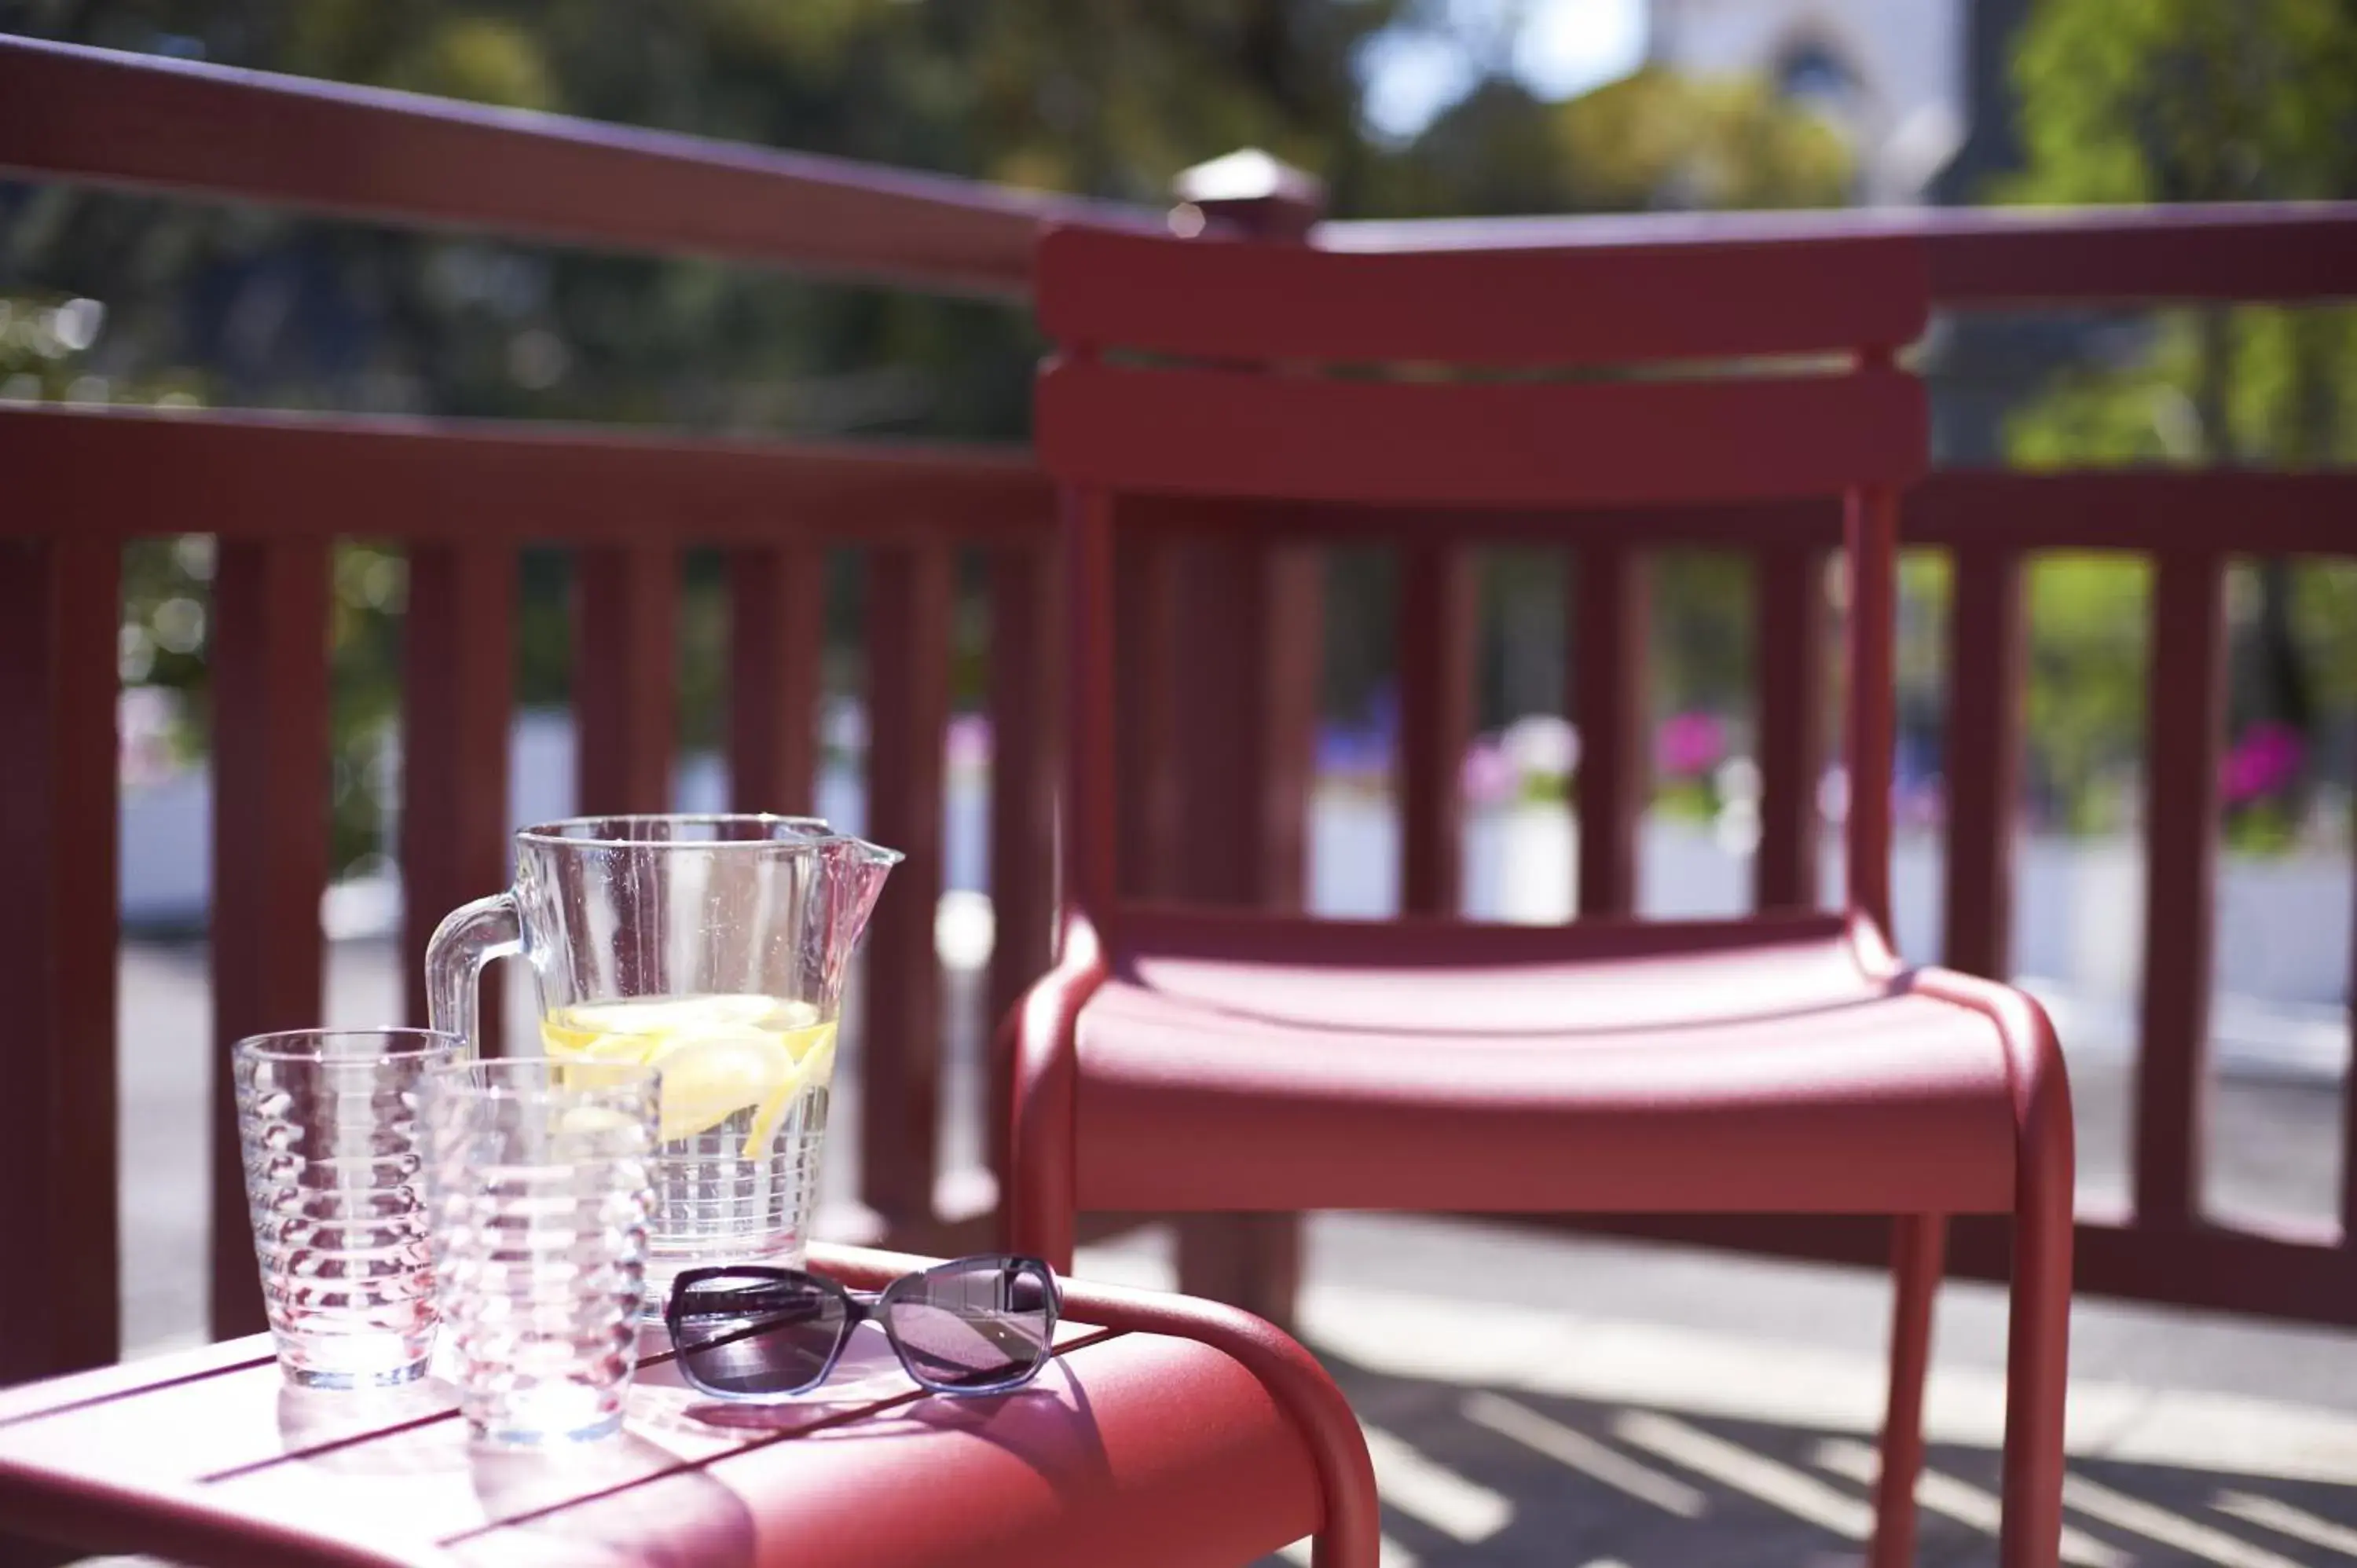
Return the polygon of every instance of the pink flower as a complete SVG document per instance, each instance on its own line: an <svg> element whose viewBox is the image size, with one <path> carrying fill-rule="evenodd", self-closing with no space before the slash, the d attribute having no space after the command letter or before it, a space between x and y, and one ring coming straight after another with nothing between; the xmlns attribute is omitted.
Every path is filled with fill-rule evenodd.
<svg viewBox="0 0 2357 1568"><path fill-rule="evenodd" d="M1498 744L1486 738L1474 741L1468 748L1461 766L1459 788L1467 804L1487 806L1503 800L1512 794L1514 785L1514 769Z"/></svg>
<svg viewBox="0 0 2357 1568"><path fill-rule="evenodd" d="M2305 743L2298 730L2279 721L2263 721L2249 726L2220 763L2220 790L2227 804L2241 805L2281 791L2297 778L2304 763Z"/></svg>
<svg viewBox="0 0 2357 1568"><path fill-rule="evenodd" d="M1658 774L1669 779L1695 778L1707 772L1718 763L1725 752L1725 737L1722 725L1716 716L1698 711L1675 715L1663 722L1655 736L1655 762Z"/></svg>
<svg viewBox="0 0 2357 1568"><path fill-rule="evenodd" d="M992 730L988 718L972 714L961 714L952 719L947 729L945 750L947 766L953 772L987 767L992 756Z"/></svg>

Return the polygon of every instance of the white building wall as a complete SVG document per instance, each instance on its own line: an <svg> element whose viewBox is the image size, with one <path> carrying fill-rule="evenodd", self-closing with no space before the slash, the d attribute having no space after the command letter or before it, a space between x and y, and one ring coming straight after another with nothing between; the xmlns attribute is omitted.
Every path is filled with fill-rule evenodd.
<svg viewBox="0 0 2357 1568"><path fill-rule="evenodd" d="M1961 144L1967 124L1965 0L1652 0L1648 49L1655 61L1687 75L1762 74L1774 78L1796 51L1811 45L1844 62L1858 88L1848 99L1824 104L1853 136L1861 156L1861 199L1880 204L1919 201L1927 184Z"/></svg>

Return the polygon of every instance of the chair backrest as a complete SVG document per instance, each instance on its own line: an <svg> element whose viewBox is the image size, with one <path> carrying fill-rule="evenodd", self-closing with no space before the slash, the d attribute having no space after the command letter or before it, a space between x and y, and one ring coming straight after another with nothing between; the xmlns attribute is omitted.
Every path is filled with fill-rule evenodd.
<svg viewBox="0 0 2357 1568"><path fill-rule="evenodd" d="M1894 719L1889 647L1895 590L1895 491L1927 465L1927 415L1921 383L1890 361L1925 327L1929 285L1921 247L1905 237L1361 253L1243 242L1157 238L1066 228L1043 237L1034 278L1040 323L1060 348L1036 385L1035 447L1066 498L1074 638L1067 896L1101 922L1112 914L1114 844L1112 531L1117 496L1168 496L1442 509L1608 507L1841 495L1847 504L1850 585L1850 905L1887 922L1889 756Z"/></svg>

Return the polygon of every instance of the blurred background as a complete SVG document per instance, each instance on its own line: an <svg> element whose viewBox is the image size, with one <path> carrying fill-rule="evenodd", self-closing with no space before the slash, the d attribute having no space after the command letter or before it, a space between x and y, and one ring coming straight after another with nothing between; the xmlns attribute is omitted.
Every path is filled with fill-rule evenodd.
<svg viewBox="0 0 2357 1568"><path fill-rule="evenodd" d="M2357 20L2332 0L1869 4L1762 0L1254 0L971 6L906 0L565 0L544 5L0 0L0 29L391 87L1154 203L1184 166L1256 145L1325 178L1333 217L1363 218L1908 203L2162 201L2357 195ZM527 249L72 188L0 187L0 399L579 419L764 433L1024 437L1035 339L1017 308L799 281L726 266ZM2317 464L2357 446L2357 333L2346 310L2253 308L1943 322L1925 349L1943 462ZM2345 852L2357 683L2357 583L2342 571L2267 561L2235 585L2228 844L2260 865ZM2034 583L2029 771L2038 832L2098 850L2136 821L2144 568L2091 559L2042 562ZM1740 851L1747 791L1746 600L1734 561L1681 553L1657 573L1658 810ZM1542 564L1501 557L1486 575L1480 749L1467 761L1477 800L1503 806L1559 797L1577 763L1576 737L1533 717L1562 712L1560 583ZM160 789L203 762L208 547L197 537L135 545L121 652L131 782ZM337 564L337 863L350 874L377 863L393 800L393 628L404 585L400 553L348 543ZM1394 705L1386 563L1341 553L1330 565L1323 769L1335 790L1383 789ZM1937 821L1942 580L1930 560L1910 564L1901 770L1908 822ZM556 711L567 694L564 564L554 553L527 563L520 700ZM691 562L682 746L693 757L716 743L718 575ZM132 915L168 922L199 909L198 869L132 866ZM1319 883L1352 908L1383 895L1338 869ZM846 651L857 610L844 573L830 614ZM856 696L845 676L837 745L857 746ZM960 693L977 693L979 623L965 639Z"/></svg>
<svg viewBox="0 0 2357 1568"><path fill-rule="evenodd" d="M1331 216L1365 219L1845 205L2212 201L2357 197L2357 10L2334 0L0 0L0 30L673 130L1161 206L1180 169L1235 148L1258 146L1324 180ZM72 188L0 185L0 400L453 414L772 434L1023 440L1037 338L1019 306L830 285L715 263L591 255ZM2351 789L2357 764L2357 569L2262 559L2233 567L2216 1050L2263 1159L2214 1165L2215 1200L2260 1211L2329 1217L2337 1189L2334 1094L2347 1058ZM2317 466L2357 451L2357 316L2343 308L2224 308L1943 318L1921 349L1944 464ZM2097 1085L2134 1036L2149 567L2136 559L2040 556L2031 571L2027 822L2014 968L2056 1008L2083 1081ZM1643 904L1662 913L1741 909L1758 828L1746 569L1733 555L1670 552L1652 577L1653 805L1643 838ZM1578 736L1565 721L1564 564L1556 553L1485 552L1478 741L1465 758L1470 911L1541 921L1568 914ZM164 955L201 929L209 904L207 661L211 541L188 534L131 544L121 638L124 914L135 945ZM1373 914L1394 908L1393 563L1383 552L1330 551L1310 899L1322 910ZM380 944L397 918L399 550L354 542L334 562L334 937ZM1910 954L1937 954L1946 582L1938 559L1904 564L1898 936ZM572 793L567 557L554 549L524 558L511 811L520 821L563 814ZM688 554L677 799L716 805L724 628L718 558ZM991 736L977 711L952 726L946 958L971 970L990 942L981 845ZM860 574L834 562L823 811L861 820ZM963 561L958 700L978 710L985 633L979 561ZM133 967L125 1007L180 993ZM1829 830L1845 797L1837 768L1819 793ZM2091 1154L2092 1190L2117 1174Z"/></svg>
<svg viewBox="0 0 2357 1568"><path fill-rule="evenodd" d="M1231 0L974 6L914 0L560 0L551 5L0 0L0 29L695 133L1153 204L1184 166L1256 145L1324 178L1332 216L1368 218L1891 203L2101 202L2330 198L2357 194L2357 20L2337 0L1831 3L1826 0ZM748 269L521 248L73 188L0 187L0 398L640 422L738 432L1022 438L1036 342L1019 308L768 276ZM2345 309L2249 308L1944 321L1925 348L1943 462L2299 465L2343 460L2357 443L2357 328ZM2229 1001L2276 1005L2284 1043L2340 1015L2357 656L2357 579L2346 568L2268 560L2240 568L2233 590L2225 949L2238 950L2238 887L2272 937L2222 976ZM2096 558L2041 560L2032 579L2029 873L2102 888L2137 820L2147 567ZM1660 908L1734 908L1749 832L1748 598L1736 560L1681 552L1658 564L1653 641ZM130 828L126 914L154 927L202 917L201 814L209 545L195 536L133 545L121 652ZM1329 565L1318 901L1372 913L1388 897L1380 824L1394 711L1388 560L1338 552ZM1466 765L1475 803L1541 824L1577 771L1577 738L1563 725L1561 571L1501 551L1486 570L1480 746ZM336 568L336 864L364 884L382 865L397 778L393 635L405 575L399 552L344 543ZM1900 771L1904 823L1939 821L1943 581L1929 558L1907 568ZM2019 971L2090 1009L2120 1000L2136 934L2071 930L2041 919L2072 897L2027 895ZM526 559L519 701L554 715L567 698L566 568L553 551ZM691 771L716 742L721 646L717 560L690 559L681 743ZM842 570L830 606L839 665L832 747L856 751L856 574ZM1474 856L1477 907L1545 918L1570 882L1535 865L1526 891L1499 886L1496 854ZM564 789L563 736L532 717L517 787L539 811ZM968 617L958 691L977 697L981 620ZM1928 893L1900 917L1906 946L1932 951ZM964 725L958 762L986 758L987 735Z"/></svg>
<svg viewBox="0 0 2357 1568"><path fill-rule="evenodd" d="M1257 147L1322 181L1329 216L1367 220L1756 209L2357 199L2357 5L2343 0L0 0L0 32L378 86L1167 208L1182 170ZM0 182L0 403L307 410L633 424L765 436L1025 441L1037 337L1022 305L830 283L722 263L594 254L91 188ZM1311 1221L1303 1323L1372 1426L1398 1561L1557 1562L1578 1530L1631 1563L1824 1562L1827 1538L1857 1541L1857 1451L1820 1434L1872 1429L1886 1300L1869 1276L1437 1221L1325 1215ZM2352 787L2357 789L2357 563L2233 559L2203 1214L2332 1223L2339 1211L2350 1005ZM204 1336L213 541L166 514L127 548L121 628L121 1152L127 1354ZM2208 1563L2251 1568L2357 1556L2357 1342L2327 1331L2091 1303L2079 1308L2073 1399L2103 1455L2073 1462L2074 1563ZM1914 354L1932 391L1936 461L1957 467L2330 467L2357 454L2357 309L2221 306L1943 316ZM2151 558L2035 553L2028 571L2027 740L2010 968L2050 1004L2072 1058L2084 1208L2123 1204L2142 951ZM1656 915L1745 910L1760 831L1751 567L1737 554L1674 549L1652 561L1648 655L1652 806L1641 832L1641 907ZM1481 550L1477 736L1463 759L1468 912L1531 922L1571 914L1581 737L1567 721L1565 552ZM329 1021L371 1024L399 1013L402 548L345 539L334 555ZM1318 910L1376 916L1397 908L1395 557L1384 550L1328 549L1308 891ZM990 951L986 562L959 554L941 953L944 1185L984 1175L983 967ZM1902 560L1896 936L1910 957L1938 957L1945 793L1950 594L1944 556ZM573 555L554 546L522 554L508 813L517 823L565 814L575 801ZM1620 1498L1508 1441L1489 1393L1520 1378L1566 1421L1712 1478L1704 1534L1595 1533ZM720 556L687 542L673 800L719 808L727 611ZM863 825L869 576L848 547L829 557L821 812ZM2001 1304L1983 1286L1945 1294L1932 1425L1950 1477L1994 1481L1984 1419L2002 1395ZM1506 1373L1423 1358L1416 1332L1469 1295L1526 1361ZM831 1196L854 1196L860 1069L854 1027L829 1153ZM1151 1230L1082 1259L1088 1272L1167 1283L1168 1238ZM1926 1539L1941 1562L1983 1546L1989 1513L1956 1494ZM1709 1469L1716 1440L1813 1472L1759 1492L1757 1464ZM1816 792L1829 867L1847 793L1837 764ZM1713 1423L1700 1445L1662 1425L1665 1409ZM2284 1551L2219 1534L2221 1510Z"/></svg>

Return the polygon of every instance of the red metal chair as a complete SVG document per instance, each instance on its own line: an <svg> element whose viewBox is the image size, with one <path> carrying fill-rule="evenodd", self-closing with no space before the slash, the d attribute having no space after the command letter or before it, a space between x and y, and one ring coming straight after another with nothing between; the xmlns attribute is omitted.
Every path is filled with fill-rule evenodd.
<svg viewBox="0 0 2357 1568"><path fill-rule="evenodd" d="M1036 277L1041 323L1061 349L1037 386L1036 446L1065 493L1073 618L1065 940L1060 963L1010 1018L1015 1066L1008 1227L1020 1248L1069 1262L1079 1209L1831 1212L1894 1216L1898 1296L1874 1563L1910 1561L1931 1310L1949 1213L2012 1212L2016 1225L2001 1560L2022 1568L2057 1560L2073 1176L2067 1082L2049 1023L2030 999L1996 983L1896 963L1887 929L1896 493L1927 461L1922 390L1890 360L1927 319L1924 261L1906 240L1376 253L1058 231L1043 240ZM1116 900L1112 531L1211 500L1427 510L1436 528L1475 509L1622 508L1833 494L1846 498L1849 604L1847 913L1663 924L1587 920L1552 929L1435 921L1338 922ZM1325 376L1311 367L1437 363L1495 371L1674 360L1750 361L1759 374L1587 379Z"/></svg>

